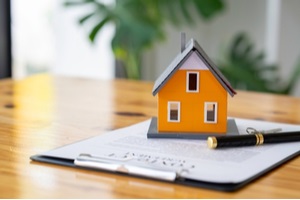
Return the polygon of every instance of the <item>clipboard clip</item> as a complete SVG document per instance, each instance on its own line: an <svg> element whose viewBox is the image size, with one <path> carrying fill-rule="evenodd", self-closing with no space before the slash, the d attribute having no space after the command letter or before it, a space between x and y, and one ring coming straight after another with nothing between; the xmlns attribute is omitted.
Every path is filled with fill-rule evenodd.
<svg viewBox="0 0 300 200"><path fill-rule="evenodd" d="M117 172L130 175L134 175L149 178L167 181L175 181L177 177L178 176L176 172L169 171L165 171L156 169L142 167L119 163L112 160L106 159L101 157L93 156L90 154L81 154L74 160L74 164L77 166L88 168L104 170L113 172Z"/></svg>

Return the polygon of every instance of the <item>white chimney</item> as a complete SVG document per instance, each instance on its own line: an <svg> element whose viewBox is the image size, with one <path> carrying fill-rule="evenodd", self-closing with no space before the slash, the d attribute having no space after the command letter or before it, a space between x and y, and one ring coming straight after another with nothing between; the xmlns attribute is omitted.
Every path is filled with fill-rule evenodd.
<svg viewBox="0 0 300 200"><path fill-rule="evenodd" d="M186 41L186 34L183 32L181 32L181 51L182 53L185 49Z"/></svg>

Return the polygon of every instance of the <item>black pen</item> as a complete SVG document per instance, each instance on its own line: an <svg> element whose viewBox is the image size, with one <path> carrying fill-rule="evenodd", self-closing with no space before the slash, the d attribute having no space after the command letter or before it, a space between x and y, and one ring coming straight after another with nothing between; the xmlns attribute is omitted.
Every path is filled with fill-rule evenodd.
<svg viewBox="0 0 300 200"><path fill-rule="evenodd" d="M207 138L208 147L213 149L217 148L232 147L255 146L256 145L269 144L276 143L291 142L300 141L300 131L295 131L297 132L289 132L273 133L261 134L263 133L258 133L246 135L226 136L212 136Z"/></svg>

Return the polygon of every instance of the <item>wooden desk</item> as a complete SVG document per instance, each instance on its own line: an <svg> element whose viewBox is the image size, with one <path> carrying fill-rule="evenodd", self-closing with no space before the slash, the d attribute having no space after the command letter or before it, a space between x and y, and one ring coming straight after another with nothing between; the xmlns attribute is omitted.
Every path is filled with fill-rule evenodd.
<svg viewBox="0 0 300 200"><path fill-rule="evenodd" d="M132 177L40 163L30 161L29 156L39 153L70 143L103 133L107 131L140 122L156 115L156 98L152 96L151 92L153 84L149 82L140 82L123 80L103 81L61 77L53 77L45 75L37 75L21 81L0 80L0 198L300 198L300 157L295 158L236 192L228 193L184 186ZM300 99L291 97L249 92L238 91L238 95L229 99L229 115L235 117L300 124Z"/></svg>

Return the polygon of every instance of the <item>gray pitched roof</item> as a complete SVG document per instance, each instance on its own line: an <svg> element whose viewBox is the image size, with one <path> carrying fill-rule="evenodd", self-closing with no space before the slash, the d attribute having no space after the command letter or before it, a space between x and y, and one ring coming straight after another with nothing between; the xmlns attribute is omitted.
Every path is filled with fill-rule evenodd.
<svg viewBox="0 0 300 200"><path fill-rule="evenodd" d="M227 92L232 96L236 94L235 90L232 88L229 82L225 77L210 59L204 51L197 42L197 41L193 39L192 38L186 46L185 50L177 55L176 57L172 62L159 77L155 82L152 92L153 96L155 96L160 90L164 85L173 75L189 57L195 51L200 58L206 65L211 72L220 83Z"/></svg>

